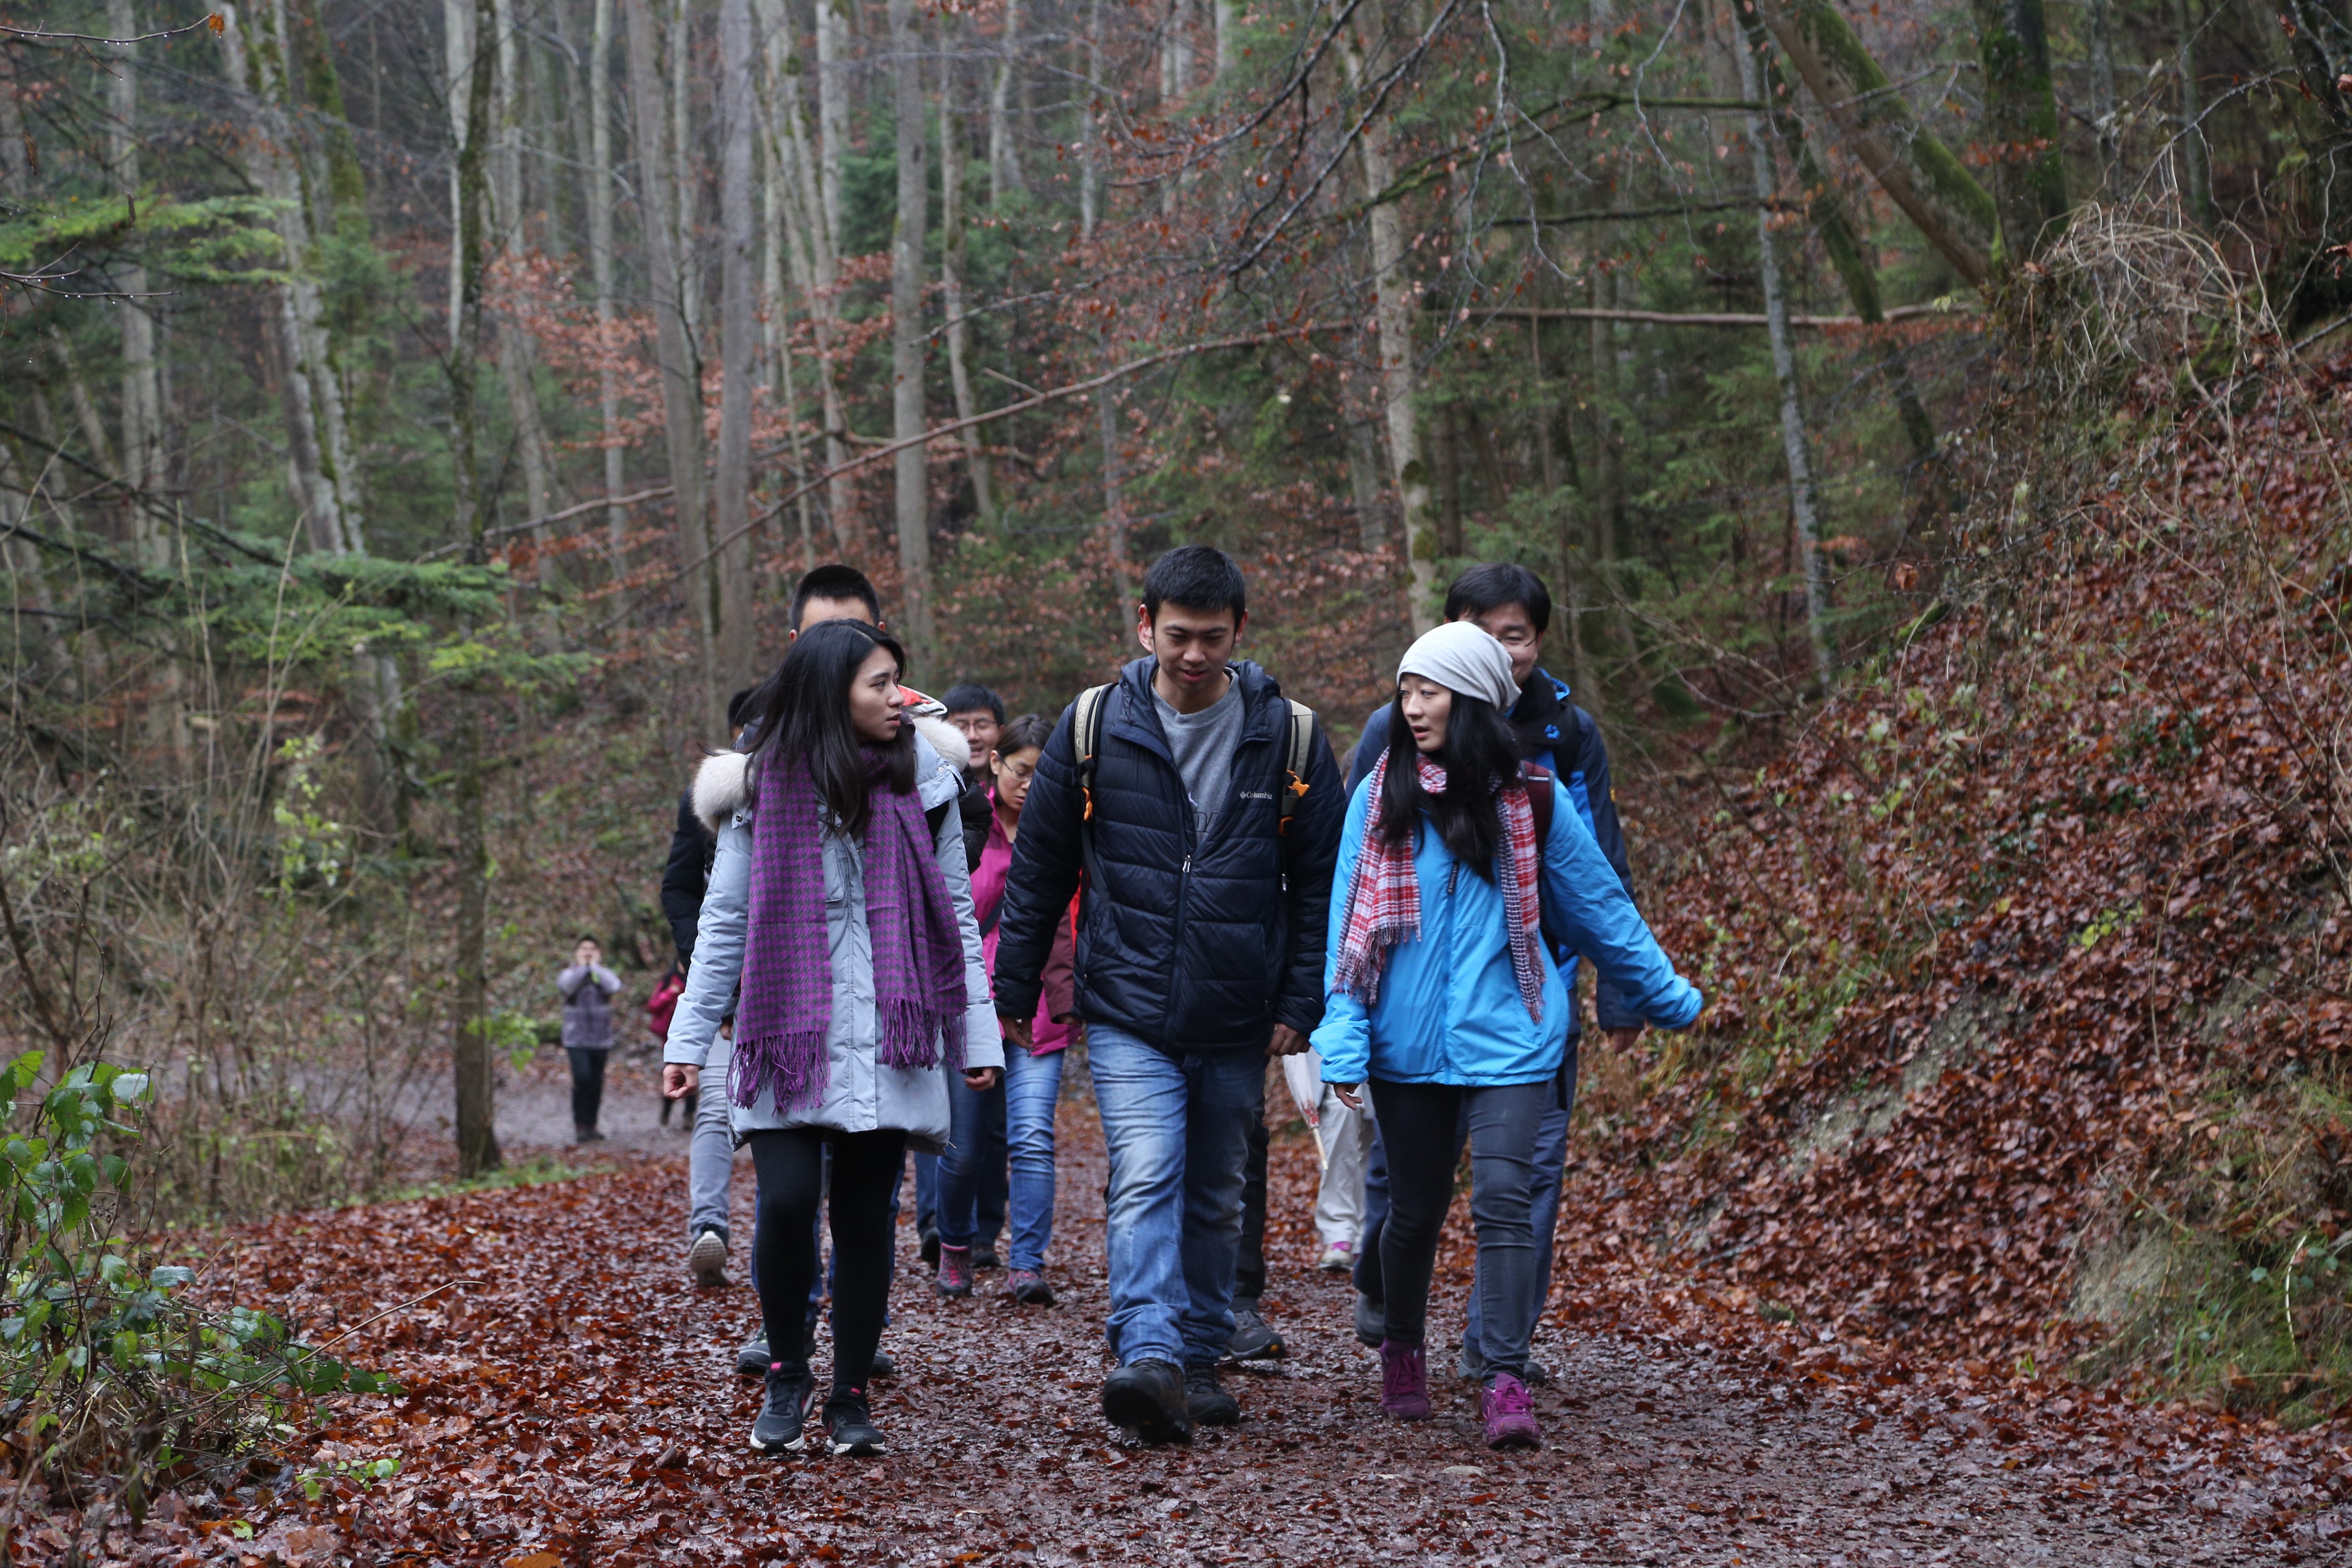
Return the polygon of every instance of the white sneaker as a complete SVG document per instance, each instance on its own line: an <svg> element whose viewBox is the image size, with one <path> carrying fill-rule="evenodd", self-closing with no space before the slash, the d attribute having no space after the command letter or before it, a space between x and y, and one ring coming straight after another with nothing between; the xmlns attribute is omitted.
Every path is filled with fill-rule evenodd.
<svg viewBox="0 0 2352 1568"><path fill-rule="evenodd" d="M728 1254L727 1239L714 1228L705 1228L697 1237L689 1250L688 1260L689 1271L698 1285L715 1287L728 1284L725 1267Z"/></svg>
<svg viewBox="0 0 2352 1568"><path fill-rule="evenodd" d="M1318 1267L1325 1271L1339 1272L1352 1270L1356 1262L1356 1247L1354 1243L1345 1240L1331 1242L1326 1247Z"/></svg>

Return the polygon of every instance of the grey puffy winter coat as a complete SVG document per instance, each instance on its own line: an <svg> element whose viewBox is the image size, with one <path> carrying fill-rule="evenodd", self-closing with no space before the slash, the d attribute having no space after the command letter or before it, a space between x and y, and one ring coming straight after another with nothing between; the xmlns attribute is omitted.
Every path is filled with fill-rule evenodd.
<svg viewBox="0 0 2352 1568"><path fill-rule="evenodd" d="M825 1091L818 1103L780 1111L771 1095L751 1107L730 1105L735 1137L767 1130L811 1127L845 1132L901 1130L914 1147L935 1152L945 1144L950 1129L946 1067L901 1070L877 1062L877 1019L860 842L828 829L822 838L832 993ZM751 865L753 803L747 795L744 754L726 752L706 759L694 784L695 808L717 834L717 848L696 934L694 961L667 1038L664 1061L702 1067L736 989L744 955ZM957 913L966 960L968 1067L1002 1067L1002 1046L973 909L961 820L952 808L940 817L934 849ZM963 744L951 727L918 721L918 796L925 810L955 800L962 788Z"/></svg>

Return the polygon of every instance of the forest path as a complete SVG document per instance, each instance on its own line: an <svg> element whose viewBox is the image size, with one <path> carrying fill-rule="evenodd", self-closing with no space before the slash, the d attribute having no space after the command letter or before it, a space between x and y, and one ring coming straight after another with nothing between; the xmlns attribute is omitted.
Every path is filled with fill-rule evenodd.
<svg viewBox="0 0 2352 1568"><path fill-rule="evenodd" d="M1268 1313L1292 1351L1277 1370L1229 1374L1246 1420L1183 1447L1136 1448L1101 1421L1100 1143L1089 1106L1065 1106L1062 1205L1053 1253L1054 1310L1014 1309L995 1294L944 1303L919 1276L908 1227L887 1343L902 1370L876 1392L892 1453L877 1460L755 1457L744 1445L759 1389L729 1369L756 1315L748 1289L696 1289L682 1269L683 1161L654 1158L574 1181L288 1218L234 1233L209 1276L248 1300L290 1297L310 1330L352 1325L451 1280L479 1281L378 1321L344 1346L401 1375L407 1396L352 1406L320 1449L323 1461L400 1458L394 1479L307 1501L298 1489L248 1488L197 1513L253 1525L257 1541L215 1527L202 1543L233 1561L272 1546L289 1562L565 1563L1305 1562L2117 1564L2342 1561L2328 1513L2264 1538L2291 1490L2164 1458L2162 1418L2131 1411L2137 1447L1972 1421L1878 1419L1861 1384L1820 1384L1738 1343L1674 1342L1669 1334L1546 1327L1537 1348L1559 1375L1536 1396L1547 1447L1502 1457L1479 1446L1472 1391L1446 1379L1430 1424L1401 1427L1378 1410L1378 1362L1349 1333L1348 1282L1311 1268L1312 1145L1276 1139ZM1456 1218L1433 1315L1433 1342L1458 1331L1466 1259ZM736 1184L738 1235L749 1236L749 1171Z"/></svg>

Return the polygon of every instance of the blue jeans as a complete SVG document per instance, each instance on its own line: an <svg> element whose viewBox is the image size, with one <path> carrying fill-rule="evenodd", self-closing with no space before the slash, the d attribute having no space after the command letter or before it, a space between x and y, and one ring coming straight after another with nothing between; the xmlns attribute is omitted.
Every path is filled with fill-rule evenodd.
<svg viewBox="0 0 2352 1568"><path fill-rule="evenodd" d="M912 1154L916 1199L916 1225L919 1233L936 1229L938 1174L940 1161L939 1155L918 1151Z"/></svg>
<svg viewBox="0 0 2352 1568"><path fill-rule="evenodd" d="M992 1089L973 1090L958 1073L947 1080L950 1116L950 1138L938 1162L936 1222L941 1247L970 1247L980 1225L980 1200L988 1162L992 1113L1004 1102L1006 1089L1003 1079Z"/></svg>
<svg viewBox="0 0 2352 1568"><path fill-rule="evenodd" d="M1052 1233L1056 1187L1055 1157L1055 1119L1066 1050L1034 1053L1007 1040L1004 1086L1009 1150L1008 1268L1041 1272Z"/></svg>
<svg viewBox="0 0 2352 1568"><path fill-rule="evenodd" d="M1265 1058L1256 1050L1166 1053L1116 1026L1089 1023L1089 1062L1108 1156L1107 1245L1111 1310L1106 1333L1121 1365L1152 1359L1189 1364L1213 1363L1221 1358L1233 1331L1232 1296L1241 1231L1248 1123L1260 1110Z"/></svg>

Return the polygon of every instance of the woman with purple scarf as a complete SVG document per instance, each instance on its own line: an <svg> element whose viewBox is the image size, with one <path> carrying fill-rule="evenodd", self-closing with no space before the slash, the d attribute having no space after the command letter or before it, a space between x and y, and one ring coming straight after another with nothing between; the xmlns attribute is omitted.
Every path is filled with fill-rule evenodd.
<svg viewBox="0 0 2352 1568"><path fill-rule="evenodd" d="M754 1264L773 1359L750 1442L759 1451L800 1451L815 1386L803 1321L817 1260L814 1228L831 1148L830 1216L835 1258L833 1384L823 1413L825 1447L837 1455L886 1452L866 1394L884 1316L894 1240L890 1204L908 1147L937 1152L950 1135L949 1074L979 1089L992 1086L1003 1062L958 814L964 747L914 730L898 681L904 652L890 636L856 621L832 621L806 629L746 710L763 715L751 752L710 756L696 776L693 805L718 839L688 981L665 1049L664 1092L675 1099L691 1090L740 980L728 1090L736 1141L751 1145L760 1178Z"/></svg>

